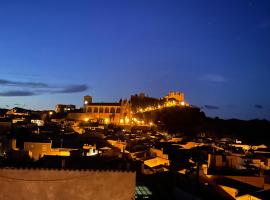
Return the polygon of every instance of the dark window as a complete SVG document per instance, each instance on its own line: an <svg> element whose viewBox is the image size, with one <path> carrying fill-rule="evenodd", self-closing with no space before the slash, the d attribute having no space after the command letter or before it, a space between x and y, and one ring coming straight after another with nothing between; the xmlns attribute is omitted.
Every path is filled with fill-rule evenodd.
<svg viewBox="0 0 270 200"><path fill-rule="evenodd" d="M103 113L104 111L103 107L100 107L99 109L99 113Z"/></svg>
<svg viewBox="0 0 270 200"><path fill-rule="evenodd" d="M109 113L109 108L107 106L105 109L105 113Z"/></svg>
<svg viewBox="0 0 270 200"><path fill-rule="evenodd" d="M90 106L88 109L87 107L87 112L92 113L92 108Z"/></svg>
<svg viewBox="0 0 270 200"><path fill-rule="evenodd" d="M116 111L116 113L120 113L120 108L117 108Z"/></svg>
<svg viewBox="0 0 270 200"><path fill-rule="evenodd" d="M110 113L115 113L115 108L111 108L110 111Z"/></svg>
<svg viewBox="0 0 270 200"><path fill-rule="evenodd" d="M98 107L95 107L94 109L94 113L98 113Z"/></svg>

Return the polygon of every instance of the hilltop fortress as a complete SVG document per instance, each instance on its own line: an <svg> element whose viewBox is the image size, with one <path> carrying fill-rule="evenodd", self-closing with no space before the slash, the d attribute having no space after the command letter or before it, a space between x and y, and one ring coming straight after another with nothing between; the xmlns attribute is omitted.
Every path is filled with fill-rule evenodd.
<svg viewBox="0 0 270 200"><path fill-rule="evenodd" d="M93 102L92 96L84 96L83 107L83 112L72 112L68 113L67 118L71 120L82 121L97 122L105 124L128 125L132 124L133 116L136 112L152 111L151 110L159 109L163 107L176 106L185 106L189 105L184 101L184 93L178 92L169 92L166 96L160 99L156 99L158 103L155 103L155 105L144 108L136 107L132 106L132 100L122 99L117 102ZM138 97L140 100L146 98L142 92ZM67 105L67 109L70 110L71 105ZM60 106L56 106L57 109Z"/></svg>

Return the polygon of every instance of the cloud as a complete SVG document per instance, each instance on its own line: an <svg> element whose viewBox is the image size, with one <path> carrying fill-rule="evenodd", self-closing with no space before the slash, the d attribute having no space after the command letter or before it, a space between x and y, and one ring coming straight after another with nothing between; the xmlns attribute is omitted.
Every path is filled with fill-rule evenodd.
<svg viewBox="0 0 270 200"><path fill-rule="evenodd" d="M66 94L82 92L86 91L88 88L88 86L84 84L72 85L64 85L60 86L47 84L48 83L36 82L28 82L14 81L2 79L0 79L0 85L4 86L22 88L21 90L10 90L2 92L0 90L0 96L31 96L43 94Z"/></svg>
<svg viewBox="0 0 270 200"><path fill-rule="evenodd" d="M12 81L8 80L0 79L0 85L12 86L23 87L38 88L49 88L49 85L45 83L35 82L28 82Z"/></svg>
<svg viewBox="0 0 270 200"><path fill-rule="evenodd" d="M0 80L0 85L6 85L10 82L9 81L1 79Z"/></svg>
<svg viewBox="0 0 270 200"><path fill-rule="evenodd" d="M64 88L60 90L57 90L50 93L76 93L86 91L88 88L88 86L83 84L84 85L75 85L67 86Z"/></svg>
<svg viewBox="0 0 270 200"><path fill-rule="evenodd" d="M12 91L0 92L0 96L4 97L8 97L23 96L32 96L37 95L33 92L29 91L17 91L16 90Z"/></svg>
<svg viewBox="0 0 270 200"><path fill-rule="evenodd" d="M207 74L203 75L200 79L200 80L214 82L220 83L225 82L227 82L227 79L224 77L220 75L216 74Z"/></svg>
<svg viewBox="0 0 270 200"><path fill-rule="evenodd" d="M216 110L220 108L218 106L210 105L204 105L204 108L214 110Z"/></svg>
<svg viewBox="0 0 270 200"><path fill-rule="evenodd" d="M254 107L258 109L262 109L263 107L263 106L259 104L255 104Z"/></svg>

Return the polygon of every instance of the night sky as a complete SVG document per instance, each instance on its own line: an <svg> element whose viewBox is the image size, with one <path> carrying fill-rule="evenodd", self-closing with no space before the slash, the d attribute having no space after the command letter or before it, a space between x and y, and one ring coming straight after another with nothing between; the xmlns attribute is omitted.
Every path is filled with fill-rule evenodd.
<svg viewBox="0 0 270 200"><path fill-rule="evenodd" d="M213 117L249 119L270 119L270 0L178 0L174 1L142 0L127 0L59 1L23 1L1 0L0 5L0 107L5 108L20 107L38 109L53 109L56 103L82 105L84 95L92 95L95 101L117 101L121 98L128 98L132 94L142 92L155 97L163 97L169 90L181 91L185 93L186 99L190 104L201 107L206 114Z"/></svg>

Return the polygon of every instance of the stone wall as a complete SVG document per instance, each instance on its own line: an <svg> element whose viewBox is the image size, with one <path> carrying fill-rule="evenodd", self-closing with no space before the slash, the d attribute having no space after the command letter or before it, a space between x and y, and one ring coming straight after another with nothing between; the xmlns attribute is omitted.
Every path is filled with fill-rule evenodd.
<svg viewBox="0 0 270 200"><path fill-rule="evenodd" d="M134 199L135 193L135 172L104 171L97 171L57 170L35 169L0 169L0 199L14 199L27 200L31 199L40 200L57 200L61 199L70 200L77 200L81 199L90 200L129 200Z"/></svg>

